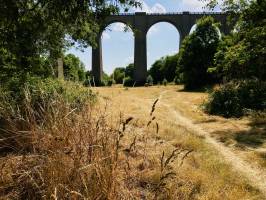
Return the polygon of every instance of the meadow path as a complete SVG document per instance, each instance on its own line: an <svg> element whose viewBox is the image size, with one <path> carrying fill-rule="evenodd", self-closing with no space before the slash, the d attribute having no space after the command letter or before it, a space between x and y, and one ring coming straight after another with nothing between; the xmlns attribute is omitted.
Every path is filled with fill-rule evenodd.
<svg viewBox="0 0 266 200"><path fill-rule="evenodd" d="M160 125L167 126L167 120L186 130L188 132L199 137L206 143L218 152L217 157L219 157L226 163L230 165L232 169L244 179L252 186L260 191L264 195L266 200L266 172L265 168L259 166L253 159L249 159L243 152L238 151L215 138L212 133L218 130L226 129L232 132L245 128L243 120L229 119L225 119L220 117L210 116L203 113L198 107L207 96L207 93L199 93L183 92L176 87L169 86L167 87L135 88L131 88L127 90L121 88L99 89L100 93L105 97L110 100L110 103L116 105L116 111L126 112L135 117L140 119L145 118L149 112L154 101L159 98L159 100L156 107L157 117L161 119L168 118Z"/></svg>
<svg viewBox="0 0 266 200"><path fill-rule="evenodd" d="M159 104L164 107L167 108L168 112L172 114L175 118L175 122L187 129L188 131L193 133L199 136L203 137L206 142L211 145L219 152L226 162L228 162L233 168L235 170L240 173L247 179L248 179L249 183L262 192L266 199L266 171L251 165L251 164L247 162L242 159L235 153L227 147L222 143L217 141L215 138L211 137L210 133L202 128L200 125L193 123L193 120L188 118L188 117L183 116L177 109L175 109L168 104L164 102L164 94L165 94L172 91L162 91L159 97Z"/></svg>

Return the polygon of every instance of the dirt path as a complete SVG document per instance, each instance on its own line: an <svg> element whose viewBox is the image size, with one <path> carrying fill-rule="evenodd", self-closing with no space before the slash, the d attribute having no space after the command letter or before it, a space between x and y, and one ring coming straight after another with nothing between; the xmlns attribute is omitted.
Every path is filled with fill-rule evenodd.
<svg viewBox="0 0 266 200"><path fill-rule="evenodd" d="M217 141L217 140L210 136L210 134L208 131L204 130L198 125L193 123L192 119L183 116L179 111L174 109L168 104L164 102L164 98L163 95L170 91L162 91L159 97L160 101L159 100L159 105L163 106L168 109L168 112L172 114L175 118L175 123L182 126L188 130L188 131L200 136L204 137L205 141L211 145L223 156L224 160L230 164L233 168L235 170L245 177L250 183L252 185L261 191L265 197L266 199L266 172L260 169L253 166L249 163L240 158L237 154L227 147L222 143Z"/></svg>

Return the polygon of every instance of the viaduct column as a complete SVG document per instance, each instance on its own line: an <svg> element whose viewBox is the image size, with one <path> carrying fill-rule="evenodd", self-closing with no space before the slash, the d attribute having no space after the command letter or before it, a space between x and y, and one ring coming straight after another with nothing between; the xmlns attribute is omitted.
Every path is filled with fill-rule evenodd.
<svg viewBox="0 0 266 200"><path fill-rule="evenodd" d="M136 29L135 34L134 54L134 65L135 69L134 76L134 80L136 81L136 85L144 85L146 81L147 73L147 51L146 32L146 23L145 16L146 18L146 13L145 13L140 12L135 14L135 21L134 28Z"/></svg>
<svg viewBox="0 0 266 200"><path fill-rule="evenodd" d="M101 80L103 71L102 58L102 48L101 37L99 34L96 41L97 43L97 47L93 48L92 51L92 74L94 81L97 86L101 84Z"/></svg>
<svg viewBox="0 0 266 200"><path fill-rule="evenodd" d="M135 80L137 85L142 85L146 82L147 70L147 54L146 37L146 33L145 33L141 31L137 31L137 32L135 35L135 39L134 58L134 64L135 68L134 77Z"/></svg>

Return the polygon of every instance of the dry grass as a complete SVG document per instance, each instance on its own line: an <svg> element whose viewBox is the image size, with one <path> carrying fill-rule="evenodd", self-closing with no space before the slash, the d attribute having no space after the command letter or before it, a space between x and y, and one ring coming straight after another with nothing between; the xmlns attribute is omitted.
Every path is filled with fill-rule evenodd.
<svg viewBox="0 0 266 200"><path fill-rule="evenodd" d="M114 111L109 109L108 103L97 105L88 104L81 110L73 109L60 98L49 103L49 112L41 112L42 123L34 117L41 115L32 106L30 101L25 103L27 109L23 116L17 113L18 118L10 118L6 114L5 123L5 128L0 131L5 133L5 137L2 137L1 144L9 149L0 159L0 199L139 199L143 198L154 199L161 197L165 199L172 198L168 190L168 183L178 175L172 169L172 162L179 162L181 167L183 161L192 151L178 147L165 152L154 151L154 155L148 153L148 143L157 141L152 140L148 131L155 122L153 114L156 108L156 104L154 104L150 113L146 113L149 119L145 123L140 132L135 131L134 126L138 123L134 118L125 116L121 113L109 114ZM158 127L154 131L158 131Z"/></svg>
<svg viewBox="0 0 266 200"><path fill-rule="evenodd" d="M170 113L160 104L160 100L155 102L159 95L166 90L176 91L176 87L170 86L169 87L131 88L127 90L121 88L99 88L95 90L101 95L97 104L89 104L81 110L75 110L60 100L51 103L53 112L44 113L45 123L40 123L33 117L37 115L28 102L28 114L19 120L9 119L5 128L7 135L13 136L12 140L5 140L5 143L13 147L11 152L2 155L0 159L0 199L108 199L112 200L119 199L202 199L263 199L259 192L250 186L239 174L232 171L231 167L227 165L217 156L217 152L207 145L201 138L194 135L174 122ZM193 111L188 111L181 105L184 114L192 115Z"/></svg>
<svg viewBox="0 0 266 200"><path fill-rule="evenodd" d="M159 102L155 113L156 119L160 126L159 134L151 133L151 137L158 141L161 145L155 150L164 151L168 151L176 147L180 147L194 150L193 154L188 158L182 168L175 169L178 174L177 188L173 186L171 192L181 199L263 199L255 189L251 187L245 179L239 174L231 170L231 166L227 165L220 157L216 157L220 154L213 149L204 142L203 138L196 136L188 131L183 126L179 126L174 120L174 117L163 104L166 103L183 114L185 116L193 119L194 122L214 130L222 127L235 128L234 124L236 120L225 120L219 117L212 117L205 115L199 108L207 94L199 93L176 92L182 89L174 86L162 87L155 86L150 88L131 88L127 90L116 88L100 88L96 90L103 96L113 100L111 104L113 110L122 110L130 114L136 118L140 119L136 126L141 128L143 125L142 121L147 120L147 116L142 113L147 113L154 99L163 94L163 103ZM148 154L154 154L154 150L153 143L149 142ZM245 127L246 118L237 125Z"/></svg>

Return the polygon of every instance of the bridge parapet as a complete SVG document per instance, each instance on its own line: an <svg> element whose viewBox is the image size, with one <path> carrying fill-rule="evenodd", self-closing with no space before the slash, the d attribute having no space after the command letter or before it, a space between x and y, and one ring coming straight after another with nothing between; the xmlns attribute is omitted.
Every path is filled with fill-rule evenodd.
<svg viewBox="0 0 266 200"><path fill-rule="evenodd" d="M122 13L111 15L112 16L125 16L142 15L159 16L164 15L188 15L186 14L191 15L226 15L226 13L224 12L194 12L185 11L181 12L173 12L157 13L151 13L143 12L127 13Z"/></svg>

